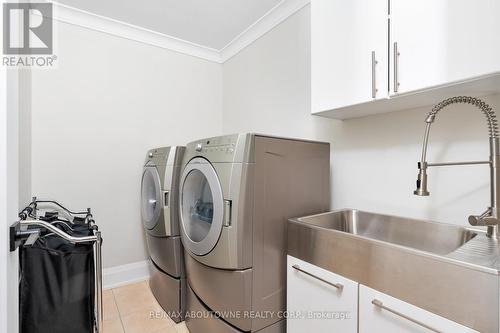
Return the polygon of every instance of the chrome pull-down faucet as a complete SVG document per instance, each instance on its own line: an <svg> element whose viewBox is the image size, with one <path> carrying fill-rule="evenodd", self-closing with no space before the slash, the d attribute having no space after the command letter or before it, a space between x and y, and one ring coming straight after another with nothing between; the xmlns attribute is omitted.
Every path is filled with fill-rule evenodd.
<svg viewBox="0 0 500 333"><path fill-rule="evenodd" d="M417 182L417 187L413 194L420 196L430 196L427 186L427 169L430 167L449 166L466 165L489 164L490 168L490 179L491 205L487 208L485 212L479 215L471 215L468 220L471 225L476 226L488 226L487 235L500 238L499 226L500 220L500 151L498 123L495 113L490 106L478 98L461 96L447 99L435 105L425 120L426 124L421 159L418 165L419 172ZM449 105L458 103L465 104L470 104L478 108L483 112L487 119L489 131L490 157L488 161L455 162L443 163L428 163L426 159L428 142L431 125L435 121L437 113Z"/></svg>

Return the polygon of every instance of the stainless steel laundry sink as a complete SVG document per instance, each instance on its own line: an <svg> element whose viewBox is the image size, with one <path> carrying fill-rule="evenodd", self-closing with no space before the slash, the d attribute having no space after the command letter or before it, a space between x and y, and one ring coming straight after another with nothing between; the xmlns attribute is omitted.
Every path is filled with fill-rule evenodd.
<svg viewBox="0 0 500 333"><path fill-rule="evenodd" d="M500 256L499 240L495 237L488 237L485 232L451 225L364 212L351 209L346 209L305 217L289 219L288 228L288 254L354 281L476 330L483 333L498 333L500 328L498 317L500 310L499 294Z"/></svg>
<svg viewBox="0 0 500 333"><path fill-rule="evenodd" d="M370 213L352 209L346 209L302 218L298 218L299 221L320 227L339 231L407 247L440 255L448 254L454 251L476 236L476 233L468 229L447 224L429 222L399 217Z"/></svg>

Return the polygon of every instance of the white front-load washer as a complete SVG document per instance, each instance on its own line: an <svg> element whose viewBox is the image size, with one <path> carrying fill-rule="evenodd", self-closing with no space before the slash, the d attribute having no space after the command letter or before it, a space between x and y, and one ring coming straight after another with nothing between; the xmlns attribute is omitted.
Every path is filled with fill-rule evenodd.
<svg viewBox="0 0 500 333"><path fill-rule="evenodd" d="M185 318L191 333L259 332L265 333L284 332L285 326L281 311L286 309L286 228L287 218L328 211L330 206L329 163L330 149L328 143L282 138L253 134L236 134L199 140L187 145L184 157L179 189L180 228L182 240L186 253L185 258L188 286L187 310L192 313L202 309L222 314L217 318L212 316ZM256 311L271 314L263 319L252 316Z"/></svg>
<svg viewBox="0 0 500 333"><path fill-rule="evenodd" d="M146 234L146 239L153 270L150 280L150 288L161 306L170 316L176 322L183 320L185 313L186 291L186 285L184 263L184 253L181 241L179 227L178 197L179 191L178 187L182 158L186 147L171 146L152 149L147 152L146 158L143 169L141 185L141 211L142 221Z"/></svg>

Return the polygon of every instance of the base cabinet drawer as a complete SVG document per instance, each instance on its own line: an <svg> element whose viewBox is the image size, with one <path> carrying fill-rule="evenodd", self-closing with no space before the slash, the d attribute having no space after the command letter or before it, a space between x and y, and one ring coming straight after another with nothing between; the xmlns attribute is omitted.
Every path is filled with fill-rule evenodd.
<svg viewBox="0 0 500 333"><path fill-rule="evenodd" d="M427 333L431 332L454 333L479 333L479 332L451 321L422 309L362 285L359 285L359 333L376 333L380 332L389 333Z"/></svg>
<svg viewBox="0 0 500 333"><path fill-rule="evenodd" d="M287 324L287 333L305 333L309 332L320 333L331 333L335 332L344 333L358 333L358 319L357 315L358 299L358 283L288 255L287 266L287 309L288 313Z"/></svg>

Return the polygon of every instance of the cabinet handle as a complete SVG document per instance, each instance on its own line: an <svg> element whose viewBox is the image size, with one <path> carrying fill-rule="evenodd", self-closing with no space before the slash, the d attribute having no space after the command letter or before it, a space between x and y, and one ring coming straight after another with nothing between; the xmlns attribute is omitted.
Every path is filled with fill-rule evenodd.
<svg viewBox="0 0 500 333"><path fill-rule="evenodd" d="M405 319L428 330L433 332L440 333L445 333L442 331L438 330L423 323L419 321L405 315L395 310L389 308L385 306L384 305L382 301L375 299L373 299L371 303L378 308L389 312L395 315Z"/></svg>
<svg viewBox="0 0 500 333"><path fill-rule="evenodd" d="M301 269L299 265L293 265L292 268L302 273L312 277L320 281L336 288L340 291L342 291L344 287L342 284L338 283L332 283L324 279L314 275L302 269Z"/></svg>
<svg viewBox="0 0 500 333"><path fill-rule="evenodd" d="M371 56L371 66L372 73L371 71L372 79L372 98L376 99L376 95L378 90L376 87L376 67L377 63L375 51L372 51Z"/></svg>
<svg viewBox="0 0 500 333"><path fill-rule="evenodd" d="M400 53L398 50L398 43L396 42L394 42L393 49L394 55L393 53L394 79L394 92L396 93L398 92L400 83L399 84L398 71L399 71L398 66L398 61Z"/></svg>

